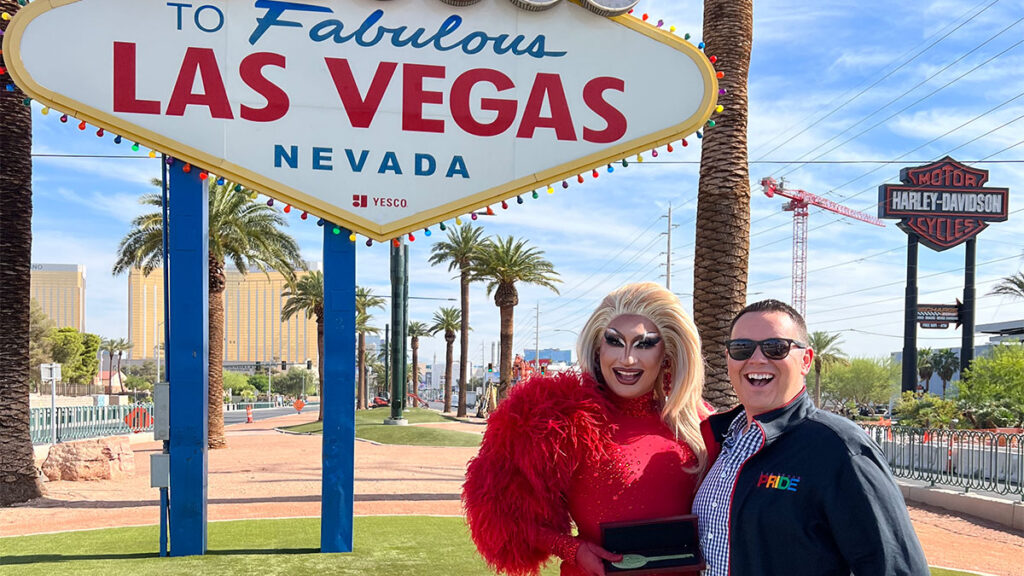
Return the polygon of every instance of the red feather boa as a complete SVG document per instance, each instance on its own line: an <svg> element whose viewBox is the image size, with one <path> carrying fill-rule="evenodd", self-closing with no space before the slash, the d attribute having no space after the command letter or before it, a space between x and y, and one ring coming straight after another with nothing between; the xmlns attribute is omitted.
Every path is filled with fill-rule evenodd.
<svg viewBox="0 0 1024 576"><path fill-rule="evenodd" d="M490 417L479 454L469 462L462 498L472 538L482 556L494 570L514 576L536 574L549 557L542 535L546 530L569 534L570 524L566 496L575 468L589 458L606 456L610 437L607 400L597 391L591 378L570 373L546 377L535 377L517 386Z"/></svg>

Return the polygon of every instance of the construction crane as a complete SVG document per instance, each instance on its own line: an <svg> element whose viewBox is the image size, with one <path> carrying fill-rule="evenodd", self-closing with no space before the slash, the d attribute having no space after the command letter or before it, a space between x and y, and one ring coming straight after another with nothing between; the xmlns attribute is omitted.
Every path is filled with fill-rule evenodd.
<svg viewBox="0 0 1024 576"><path fill-rule="evenodd" d="M806 316L807 233L808 206L816 206L835 213L881 227L886 226L881 220L866 213L854 210L827 199L802 190L786 189L784 179L777 182L771 177L762 179L761 183L765 195L770 198L778 195L791 200L783 205L782 210L793 212L793 239L792 304L802 316Z"/></svg>

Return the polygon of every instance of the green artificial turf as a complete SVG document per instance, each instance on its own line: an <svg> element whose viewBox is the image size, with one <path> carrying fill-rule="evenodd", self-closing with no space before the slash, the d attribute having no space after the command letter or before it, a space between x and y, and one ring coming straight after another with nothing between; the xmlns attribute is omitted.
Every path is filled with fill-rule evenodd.
<svg viewBox="0 0 1024 576"><path fill-rule="evenodd" d="M482 575L491 573L477 554L469 538L463 518L393 516L389 517L356 517L354 523L354 552L347 554L319 554L320 519L254 520L210 523L208 529L208 553L202 557L159 558L158 527L119 528L0 539L0 572L6 576L41 576L55 574L91 576L199 575L204 574L258 576L303 574L425 576ZM558 570L550 565L544 574L554 576Z"/></svg>
<svg viewBox="0 0 1024 576"><path fill-rule="evenodd" d="M387 408L355 411L356 437L385 444L394 444L428 446L448 446L471 447L479 446L481 439L479 434L450 430L417 426L396 426L383 424L384 419L389 418L391 414ZM411 424L455 421L431 410L412 408L404 411L403 416ZM294 432L320 434L322 430L322 422L314 422L283 429Z"/></svg>
<svg viewBox="0 0 1024 576"><path fill-rule="evenodd" d="M455 576L492 574L475 551L462 517L387 516L383 517L357 517L354 521L354 552L346 554L319 554L320 521L316 518L211 522L208 526L208 551L206 555L181 558L159 558L158 527L152 526L82 531L45 535L0 538L0 572L5 576L48 576L52 574L83 576L195 576L203 574L258 576L304 574L399 576ZM967 576L971 573L942 569L932 569L931 576ZM550 562L542 572L542 576L557 576L557 562Z"/></svg>

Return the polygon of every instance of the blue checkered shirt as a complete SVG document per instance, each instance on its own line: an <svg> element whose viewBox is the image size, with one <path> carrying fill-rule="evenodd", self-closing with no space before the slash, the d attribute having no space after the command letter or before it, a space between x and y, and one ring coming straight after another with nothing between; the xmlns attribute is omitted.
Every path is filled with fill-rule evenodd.
<svg viewBox="0 0 1024 576"><path fill-rule="evenodd" d="M755 422L745 433L746 411L741 411L730 425L720 453L702 483L695 497L693 511L698 517L700 543L707 565L706 576L727 576L729 572L729 526L731 502L734 486L742 465L763 447L764 436L759 426Z"/></svg>

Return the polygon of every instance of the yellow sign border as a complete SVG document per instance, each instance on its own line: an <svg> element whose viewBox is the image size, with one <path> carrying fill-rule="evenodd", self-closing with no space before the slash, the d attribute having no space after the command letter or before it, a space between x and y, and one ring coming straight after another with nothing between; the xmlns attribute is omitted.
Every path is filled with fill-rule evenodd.
<svg viewBox="0 0 1024 576"><path fill-rule="evenodd" d="M152 149L166 151L175 158L237 182L249 188L287 202L300 209L378 241L383 241L409 233L562 180L691 135L703 126L710 117L717 102L718 84L715 70L705 54L684 39L629 15L616 16L608 19L689 55L698 67L705 85L704 96L695 114L683 122L544 171L538 172L384 225L377 224L337 206L316 198L228 161L208 154L46 89L34 81L24 68L19 49L25 29L33 19L48 11L81 0L36 0L16 12L4 36L3 49L9 73L19 88L35 100L78 119L113 132ZM569 0L578 5L580 0Z"/></svg>

